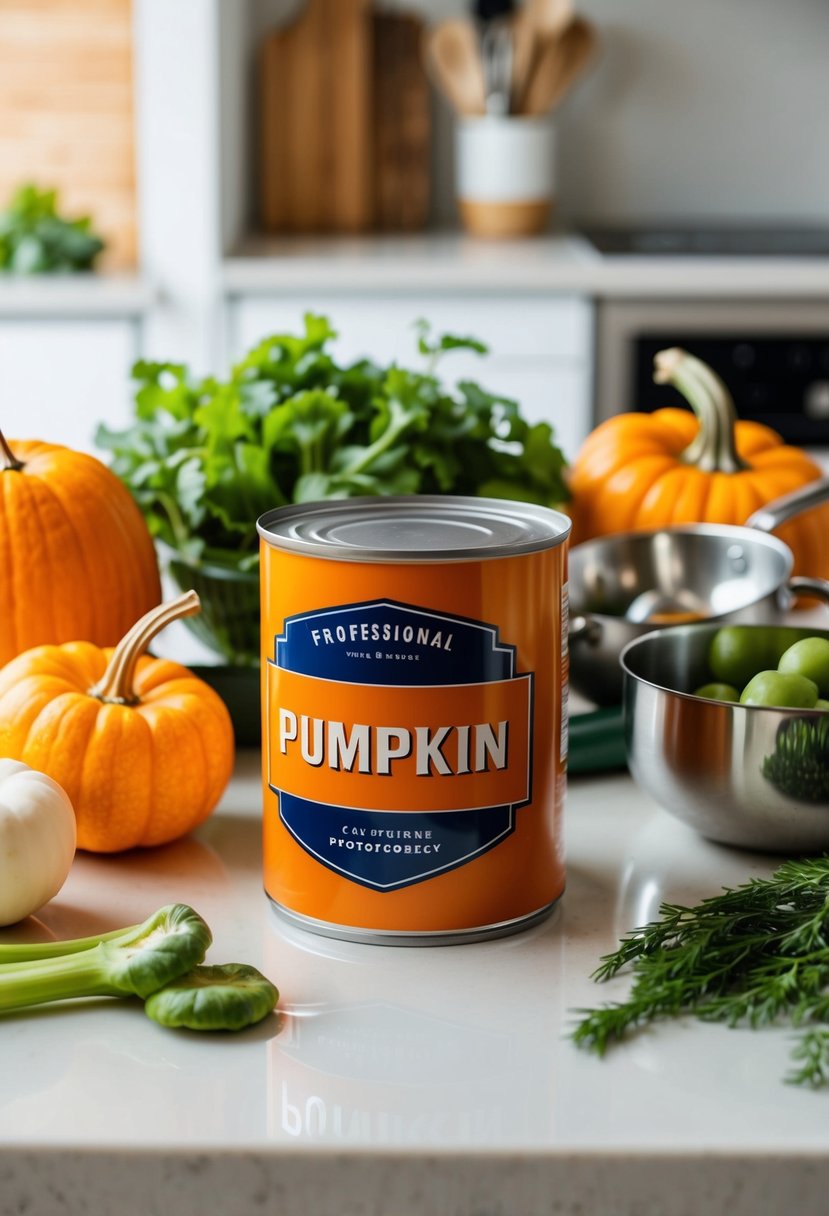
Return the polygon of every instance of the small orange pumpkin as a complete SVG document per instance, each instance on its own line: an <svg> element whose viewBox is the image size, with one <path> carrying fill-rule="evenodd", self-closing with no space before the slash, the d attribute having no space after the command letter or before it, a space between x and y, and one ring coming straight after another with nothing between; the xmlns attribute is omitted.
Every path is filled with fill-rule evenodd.
<svg viewBox="0 0 829 1216"><path fill-rule="evenodd" d="M94 457L65 447L35 441L7 442L0 432L0 567L3 593L0 614L0 665L32 646L83 639L111 647L139 616L161 600L161 590L154 546L143 517L127 489L109 469Z"/></svg>
<svg viewBox="0 0 829 1216"><path fill-rule="evenodd" d="M680 408L664 408L651 413L624 413L604 421L587 437L570 472L575 542L610 533L646 530L673 524L701 522L743 524L753 512L770 501L822 476L821 468L800 449L786 445L774 430L754 421L737 420L733 402L723 383L706 364L676 347L656 355L655 381L674 384L687 399L693 412ZM793 550L796 574L829 578L829 506L821 506L783 525L776 532Z"/></svg>
<svg viewBox="0 0 829 1216"><path fill-rule="evenodd" d="M168 623L199 611L199 597L192 591L149 612L136 623L114 650L102 650L87 641L37 647L16 657L0 671L0 756L20 760L57 781L67 793L76 812L78 848L105 853L169 842L196 827L214 809L231 775L234 755L233 729L226 707L214 690L179 664L143 655L152 638Z"/></svg>

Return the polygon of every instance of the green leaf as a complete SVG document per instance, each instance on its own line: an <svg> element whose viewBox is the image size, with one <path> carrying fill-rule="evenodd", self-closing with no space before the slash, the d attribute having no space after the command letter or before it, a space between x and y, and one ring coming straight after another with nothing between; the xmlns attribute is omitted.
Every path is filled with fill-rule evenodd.
<svg viewBox="0 0 829 1216"><path fill-rule="evenodd" d="M517 481L511 481L501 478L494 478L481 484L480 491L481 496L532 503L540 505L549 505L545 496L531 486Z"/></svg>
<svg viewBox="0 0 829 1216"><path fill-rule="evenodd" d="M552 428L547 422L541 422L532 426L528 431L524 442L523 461L524 466L534 483L540 487L551 487L560 483L565 463L563 453L554 445Z"/></svg>
<svg viewBox="0 0 829 1216"><path fill-rule="evenodd" d="M255 422L242 408L240 393L234 384L219 385L215 393L197 407L193 415L194 422L204 435L209 452L214 452L233 444L239 440L254 440L256 436Z"/></svg>
<svg viewBox="0 0 829 1216"><path fill-rule="evenodd" d="M41 190L36 185L27 184L19 188L0 217L0 269L20 274L33 274L90 270L105 243L93 232L89 217L67 219L59 214L57 194L54 190Z"/></svg>
<svg viewBox="0 0 829 1216"><path fill-rule="evenodd" d="M293 501L298 503L309 502L332 498L343 498L348 496L346 491L342 490L338 493L334 488L334 479L331 475L321 472L310 472L302 475L298 478L294 487Z"/></svg>
<svg viewBox="0 0 829 1216"><path fill-rule="evenodd" d="M33 233L20 236L10 255L10 269L16 273L25 274L39 273L50 269L48 254L42 239Z"/></svg>
<svg viewBox="0 0 829 1216"><path fill-rule="evenodd" d="M434 493L475 495L485 493L549 504L565 499L564 459L547 424L528 425L518 403L468 380L452 386L434 373L434 359L454 349L485 350L481 342L448 334L433 339L424 325L419 335L432 366L420 370L363 359L343 365L330 353L335 331L327 319L310 312L297 333L272 333L254 346L224 377L199 379L181 363L142 361L134 366L135 401L132 423L120 430L99 426L95 441L110 454L113 469L131 490L153 534L194 562L227 561L239 569L256 568L258 545L255 527L257 516L280 504L367 495Z"/></svg>
<svg viewBox="0 0 829 1216"><path fill-rule="evenodd" d="M521 417L519 404L515 400L498 395L490 394L476 383L469 381L461 381L457 387L462 396L463 413L477 419L479 423L492 437L505 441L523 441L528 428L527 422Z"/></svg>
<svg viewBox="0 0 829 1216"><path fill-rule="evenodd" d="M164 414L179 422L191 421L199 402L199 395L196 387L190 384L186 367L180 364L166 363L150 363L142 360L133 366L132 375L135 386L136 415L140 419L164 424L164 420L158 416Z"/></svg>
<svg viewBox="0 0 829 1216"><path fill-rule="evenodd" d="M145 1014L162 1026L204 1031L238 1031L260 1021L273 1011L278 999L278 990L256 968L242 964L202 965L154 992L145 1003Z"/></svg>
<svg viewBox="0 0 829 1216"><path fill-rule="evenodd" d="M328 468L333 452L352 424L353 418L345 402L322 390L310 390L295 395L275 408L263 422L263 440L266 447L294 454L300 476Z"/></svg>
<svg viewBox="0 0 829 1216"><path fill-rule="evenodd" d="M444 353L455 350L465 350L484 355L489 353L489 347L479 340L472 337L462 337L450 334L444 334L436 339L431 339L431 326L428 321L421 319L414 324L418 334L418 349L421 354L434 358Z"/></svg>
<svg viewBox="0 0 829 1216"><path fill-rule="evenodd" d="M436 491L442 493L449 492L458 479L460 472L460 463L457 456L450 446L444 450L416 442L412 449L412 456L418 468L428 475L434 480Z"/></svg>
<svg viewBox="0 0 829 1216"><path fill-rule="evenodd" d="M197 457L191 456L181 462L178 468L175 486L177 500L193 531L197 530L205 516L205 505L204 500L206 484L206 474L202 463Z"/></svg>
<svg viewBox="0 0 829 1216"><path fill-rule="evenodd" d="M273 383L266 380L251 380L241 383L239 391L240 407L246 415L259 419L267 416L277 403L278 399L277 391Z"/></svg>

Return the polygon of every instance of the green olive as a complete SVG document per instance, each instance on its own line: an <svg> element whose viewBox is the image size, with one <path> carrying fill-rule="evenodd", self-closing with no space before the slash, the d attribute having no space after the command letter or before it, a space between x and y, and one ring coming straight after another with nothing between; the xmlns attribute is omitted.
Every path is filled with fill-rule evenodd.
<svg viewBox="0 0 829 1216"><path fill-rule="evenodd" d="M711 671L717 681L743 688L757 672L776 665L775 650L775 633L773 627L726 626L718 630L711 642L708 659Z"/></svg>
<svg viewBox="0 0 829 1216"><path fill-rule="evenodd" d="M822 699L818 699L814 707L816 709L820 710L825 711L829 710L829 700Z"/></svg>
<svg viewBox="0 0 829 1216"><path fill-rule="evenodd" d="M716 632L709 647L708 663L712 674L717 681L743 688L756 673L776 667L781 656L798 638L798 632L791 627L781 626L752 626L734 625L723 627Z"/></svg>
<svg viewBox="0 0 829 1216"><path fill-rule="evenodd" d="M734 686L730 684L719 682L712 682L703 685L695 689L693 695L703 698L727 702L739 703L740 695L739 690Z"/></svg>
<svg viewBox="0 0 829 1216"><path fill-rule="evenodd" d="M740 703L745 705L766 706L785 708L814 708L818 698L818 689L814 681L802 675L794 673L783 673L773 670L766 670L757 673L744 688L740 698Z"/></svg>
<svg viewBox="0 0 829 1216"><path fill-rule="evenodd" d="M819 637L808 637L798 641L784 652L779 661L778 668L780 672L800 674L817 683L820 697L829 697L829 640Z"/></svg>

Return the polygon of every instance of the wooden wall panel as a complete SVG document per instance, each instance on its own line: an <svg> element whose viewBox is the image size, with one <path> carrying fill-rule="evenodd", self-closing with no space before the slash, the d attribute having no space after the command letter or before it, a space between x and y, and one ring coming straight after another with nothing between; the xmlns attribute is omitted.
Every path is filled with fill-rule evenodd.
<svg viewBox="0 0 829 1216"><path fill-rule="evenodd" d="M100 266L124 268L135 264L137 251L135 168L132 75L132 0L0 0L0 206L4 205L13 189L24 180L59 188L63 208L71 214L92 213L97 227L109 244Z"/></svg>

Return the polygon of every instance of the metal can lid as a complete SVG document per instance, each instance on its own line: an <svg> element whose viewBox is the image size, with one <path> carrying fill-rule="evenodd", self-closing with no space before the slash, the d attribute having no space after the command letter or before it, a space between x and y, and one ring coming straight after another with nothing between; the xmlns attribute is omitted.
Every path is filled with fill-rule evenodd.
<svg viewBox="0 0 829 1216"><path fill-rule="evenodd" d="M355 498L292 505L272 510L257 520L259 535L274 548L331 560L392 563L439 563L501 558L549 549L566 541L572 522L562 513L542 506L511 500L455 496L425 495L417 496Z"/></svg>

